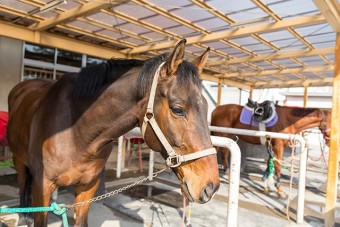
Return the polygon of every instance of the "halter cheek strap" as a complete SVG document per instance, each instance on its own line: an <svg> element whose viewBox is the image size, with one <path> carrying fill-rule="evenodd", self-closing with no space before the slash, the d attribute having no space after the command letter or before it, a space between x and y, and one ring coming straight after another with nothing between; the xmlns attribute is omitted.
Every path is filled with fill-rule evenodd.
<svg viewBox="0 0 340 227"><path fill-rule="evenodd" d="M154 117L153 109L154 105L155 96L158 80L160 73L161 68L165 62L162 62L156 71L153 80L148 103L142 126L142 131L143 139L145 136L145 132L149 123L153 130L160 141L166 150L168 155L166 162L167 166L172 167L178 167L181 163L197 159L209 155L216 154L216 148L211 148L205 149L200 151L185 155L178 155L173 149L159 127Z"/></svg>

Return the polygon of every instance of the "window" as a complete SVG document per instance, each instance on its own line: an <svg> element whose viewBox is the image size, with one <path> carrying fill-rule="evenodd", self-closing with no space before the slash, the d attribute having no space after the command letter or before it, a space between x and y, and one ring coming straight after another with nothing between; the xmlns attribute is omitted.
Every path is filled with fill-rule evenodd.
<svg viewBox="0 0 340 227"><path fill-rule="evenodd" d="M54 63L55 49L37 45L25 43L25 50L24 57L27 59L29 59L41 61L45 62Z"/></svg>
<svg viewBox="0 0 340 227"><path fill-rule="evenodd" d="M51 69L44 69L30 66L26 66L25 65L24 70L23 80L25 80L37 78L46 78L53 79L53 70Z"/></svg>
<svg viewBox="0 0 340 227"><path fill-rule="evenodd" d="M77 67L81 67L82 65L82 54L80 54L72 52L61 50L58 49L57 58L57 63L60 64Z"/></svg>
<svg viewBox="0 0 340 227"><path fill-rule="evenodd" d="M87 56L86 62L86 66L96 63L97 63L97 64L102 62L106 60L102 59L89 56Z"/></svg>

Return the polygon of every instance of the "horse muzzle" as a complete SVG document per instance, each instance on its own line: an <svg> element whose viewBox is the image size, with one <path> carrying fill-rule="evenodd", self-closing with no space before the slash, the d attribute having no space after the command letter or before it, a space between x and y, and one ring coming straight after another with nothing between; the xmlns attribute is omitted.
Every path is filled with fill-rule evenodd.
<svg viewBox="0 0 340 227"><path fill-rule="evenodd" d="M217 185L211 182L202 187L198 192L195 192L188 182L184 180L183 181L181 185L183 195L190 201L188 202L194 202L198 203L203 204L211 200L217 191L219 187L219 185Z"/></svg>

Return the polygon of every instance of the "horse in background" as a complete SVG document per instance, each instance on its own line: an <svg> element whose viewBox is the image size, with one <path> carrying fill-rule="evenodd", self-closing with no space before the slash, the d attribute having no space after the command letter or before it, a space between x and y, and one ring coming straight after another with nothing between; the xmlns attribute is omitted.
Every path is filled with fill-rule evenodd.
<svg viewBox="0 0 340 227"><path fill-rule="evenodd" d="M66 74L57 81L45 79L27 80L16 85L9 94L9 118L7 136L18 175L18 183L20 191L20 207L38 206L49 207L51 193L60 186L75 186L75 204L92 198L99 184L99 176L111 152L113 140L137 126L143 128L144 140L152 150L161 152L162 156L170 162L170 166L178 178L182 192L191 202L205 203L210 200L219 187L219 176L216 152L211 143L207 119L207 102L202 94L202 82L199 76L208 57L208 50L192 62L184 61L185 45L186 41L182 40L176 46L171 54L163 54L145 61L130 59L112 59L102 63L85 67L78 73ZM75 226L88 226L87 221L90 204L86 202L84 205L75 207ZM47 226L47 212L34 213L34 226ZM31 217L27 215L24 220L29 226L33 225ZM189 162L173 164L173 160L188 160Z"/></svg>
<svg viewBox="0 0 340 227"><path fill-rule="evenodd" d="M331 112L315 108L305 108L281 106L276 105L275 108L277 114L278 120L273 126L265 128L267 132L272 132L294 134L300 133L304 130L318 126L323 135L326 143L329 147L330 140ZM214 126L243 129L252 130L259 130L259 128L248 124L244 124L240 122L241 113L244 107L236 104L229 104L225 105L217 106L212 113L211 118L211 125ZM288 145L289 141L280 139L271 138L271 144L275 158L280 161L282 160L284 148ZM281 166L277 161L274 162L276 177L276 184L278 193L282 193L282 190L280 186ZM246 142L252 144L262 144L259 137L240 135L236 135L241 139ZM228 162L229 150L225 148L220 148L223 164L225 168L228 168ZM235 138L235 135L217 132L212 133L217 136L221 136L231 138Z"/></svg>

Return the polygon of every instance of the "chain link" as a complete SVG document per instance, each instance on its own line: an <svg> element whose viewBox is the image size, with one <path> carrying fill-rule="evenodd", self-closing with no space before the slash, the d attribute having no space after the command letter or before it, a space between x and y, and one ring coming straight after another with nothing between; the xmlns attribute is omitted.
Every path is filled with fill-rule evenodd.
<svg viewBox="0 0 340 227"><path fill-rule="evenodd" d="M94 198L70 205L66 205L63 207L66 207L69 211L69 209L73 209L84 205L89 204L93 202L99 201L104 199L122 192L132 187L142 183L148 180L149 178L149 176L132 183L121 188L115 190L99 196L95 197ZM157 177L158 175L159 174L169 168L165 168L163 169L153 173L152 175L153 177Z"/></svg>

